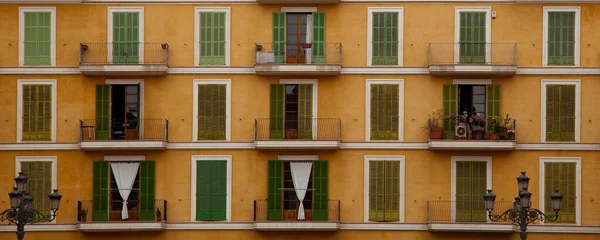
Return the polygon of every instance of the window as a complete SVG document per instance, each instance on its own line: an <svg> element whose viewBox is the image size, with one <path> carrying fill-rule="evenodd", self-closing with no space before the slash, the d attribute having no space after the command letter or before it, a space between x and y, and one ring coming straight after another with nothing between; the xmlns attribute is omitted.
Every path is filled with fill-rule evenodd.
<svg viewBox="0 0 600 240"><path fill-rule="evenodd" d="M402 66L403 38L403 8L388 8L372 7L368 9L368 30L367 34L368 38L367 42L367 66L378 65L391 65Z"/></svg>
<svg viewBox="0 0 600 240"><path fill-rule="evenodd" d="M403 95L404 91L403 84L403 80L367 80L367 113L366 139L371 140L402 140L403 112Z"/></svg>
<svg viewBox="0 0 600 240"><path fill-rule="evenodd" d="M56 179L57 169L57 157L53 156L39 156L41 157L33 156L18 156L16 159L16 174L22 172L28 179L25 192L29 194L34 200L33 204L33 208L45 214L50 214L51 212L48 195L52 193L53 189L57 189L57 183Z"/></svg>
<svg viewBox="0 0 600 240"><path fill-rule="evenodd" d="M487 215L483 199L487 189L491 189L491 157L452 157L452 207L454 210L452 213L452 220L459 222L487 222Z"/></svg>
<svg viewBox="0 0 600 240"><path fill-rule="evenodd" d="M18 113L17 126L17 142L32 141L55 141L56 135L55 131L56 125L56 80L18 80L18 90L17 109Z"/></svg>
<svg viewBox="0 0 600 240"><path fill-rule="evenodd" d="M230 32L230 7L212 8L195 7L195 61L195 65L206 66L229 66Z"/></svg>
<svg viewBox="0 0 600 240"><path fill-rule="evenodd" d="M316 135L316 122L317 104L316 100L317 94L317 80L281 80L279 84L271 84L270 88L270 108L269 131L270 139L313 139Z"/></svg>
<svg viewBox="0 0 600 240"><path fill-rule="evenodd" d="M194 141L207 140L223 140L230 141L231 97L231 80L194 80L194 107L193 111L194 117Z"/></svg>
<svg viewBox="0 0 600 240"><path fill-rule="evenodd" d="M55 48L56 44L56 7L19 7L19 66L56 66L56 52Z"/></svg>
<svg viewBox="0 0 600 240"><path fill-rule="evenodd" d="M540 167L541 174L540 189L540 203L540 210L547 214L554 214L550 197L555 190L559 190L559 193L563 195L562 205L557 223L575 223L579 224L581 220L581 158L541 158Z"/></svg>
<svg viewBox="0 0 600 240"><path fill-rule="evenodd" d="M325 13L321 12L273 12L273 42L272 49L276 63L290 63L295 64L299 63L310 64L325 64L325 32ZM305 48L301 46L305 43L312 44L310 48Z"/></svg>
<svg viewBox="0 0 600 240"><path fill-rule="evenodd" d="M229 155L216 156L194 155L192 158L192 206L191 219L199 221L231 221L231 190L232 168L232 157Z"/></svg>
<svg viewBox="0 0 600 240"><path fill-rule="evenodd" d="M542 120L542 141L556 141L579 142L580 120L579 121L580 111L580 99L581 93L579 80L542 80Z"/></svg>
<svg viewBox="0 0 600 240"><path fill-rule="evenodd" d="M404 156L365 156L365 206L365 221L371 221L386 222L397 221L404 222Z"/></svg>
<svg viewBox="0 0 600 240"><path fill-rule="evenodd" d="M579 66L580 56L580 7L568 6L558 6L554 7L544 7L543 25L544 31L543 62L543 66Z"/></svg>
<svg viewBox="0 0 600 240"><path fill-rule="evenodd" d="M134 64L143 63L144 59L144 8L140 7L109 7L108 10L108 62L115 64Z"/></svg>
<svg viewBox="0 0 600 240"><path fill-rule="evenodd" d="M491 40L491 7L456 7L455 26L455 62L462 64L484 64L490 62Z"/></svg>

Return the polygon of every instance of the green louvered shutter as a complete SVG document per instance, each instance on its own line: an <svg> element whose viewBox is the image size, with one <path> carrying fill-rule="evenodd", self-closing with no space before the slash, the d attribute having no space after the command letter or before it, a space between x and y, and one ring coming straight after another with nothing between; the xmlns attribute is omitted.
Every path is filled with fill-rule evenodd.
<svg viewBox="0 0 600 240"><path fill-rule="evenodd" d="M494 118L499 118L500 116L500 85L487 85L486 88L486 131L488 132L492 132L494 128L490 121Z"/></svg>
<svg viewBox="0 0 600 240"><path fill-rule="evenodd" d="M139 38L139 12L114 12L112 18L113 16L113 63L118 64L135 64L139 63L139 49L140 45Z"/></svg>
<svg viewBox="0 0 600 240"><path fill-rule="evenodd" d="M575 12L548 12L548 41L547 45L548 59L548 65L562 65L573 66L575 63L574 59L575 47L575 22Z"/></svg>
<svg viewBox="0 0 600 240"><path fill-rule="evenodd" d="M370 161L369 164L369 221L384 221L384 196L385 192L384 185L385 181L384 177L385 171L384 172L385 161Z"/></svg>
<svg viewBox="0 0 600 240"><path fill-rule="evenodd" d="M211 161L196 161L196 166L196 220L211 220L210 217L211 203L210 199L211 195Z"/></svg>
<svg viewBox="0 0 600 240"><path fill-rule="evenodd" d="M575 141L575 123L576 119L575 114L575 85L547 85L546 88L546 141Z"/></svg>
<svg viewBox="0 0 600 240"><path fill-rule="evenodd" d="M485 63L486 45L486 12L460 12L460 40L459 44L460 50L460 63L465 64L481 64Z"/></svg>
<svg viewBox="0 0 600 240"><path fill-rule="evenodd" d="M286 12L273 12L273 50L275 58L275 63L286 63L286 48L287 50L286 43Z"/></svg>
<svg viewBox="0 0 600 240"><path fill-rule="evenodd" d="M109 188L108 183L109 185L109 162L105 161L93 161L93 198L92 215L93 221L108 221Z"/></svg>
<svg viewBox="0 0 600 240"><path fill-rule="evenodd" d="M270 89L270 135L270 139L284 139L284 99L285 93L284 88L286 87L282 84L271 84Z"/></svg>
<svg viewBox="0 0 600 240"><path fill-rule="evenodd" d="M48 196L52 191L52 162L48 161L39 161L31 162L27 161L25 162L21 162L21 171L28 179L26 187L26 191L34 199L33 204L34 209L46 214L51 214L50 202Z"/></svg>
<svg viewBox="0 0 600 240"><path fill-rule="evenodd" d="M23 112L22 141L50 141L51 139L52 125L51 127L52 119L52 85L32 85L28 84L23 86Z"/></svg>
<svg viewBox="0 0 600 240"><path fill-rule="evenodd" d="M312 139L312 128L313 120L312 101L313 95L312 84L300 84L298 93L299 97L298 112L298 139Z"/></svg>
<svg viewBox="0 0 600 240"><path fill-rule="evenodd" d="M559 190L559 193L563 195L562 205L559 214L558 223L576 223L576 163L560 162L548 162L544 164L544 210L547 215L552 215L554 214L550 197L554 190Z"/></svg>
<svg viewBox="0 0 600 240"><path fill-rule="evenodd" d="M140 212L139 219L143 221L150 221L155 219L155 201L156 169L156 165L155 161L145 160L140 162L140 175L141 173L140 182Z"/></svg>
<svg viewBox="0 0 600 240"><path fill-rule="evenodd" d="M226 65L226 37L226 12L201 12L199 19L200 30L199 55L200 56L199 63L201 65Z"/></svg>
<svg viewBox="0 0 600 240"><path fill-rule="evenodd" d="M283 220L283 197L282 193L283 181L283 161L277 160L268 160L268 187L267 191L268 195L267 206L267 220Z"/></svg>
<svg viewBox="0 0 600 240"><path fill-rule="evenodd" d="M328 160L319 160L313 162L313 193L312 214L313 220L328 221L328 199Z"/></svg>
<svg viewBox="0 0 600 240"><path fill-rule="evenodd" d="M400 197L400 176L399 178L400 165L400 161L369 161L369 221L399 221L399 209L400 205L399 201Z"/></svg>
<svg viewBox="0 0 600 240"><path fill-rule="evenodd" d="M370 100L371 107L370 112L370 140L398 140L399 116L399 85L395 84L372 84L370 89L371 93Z"/></svg>
<svg viewBox="0 0 600 240"><path fill-rule="evenodd" d="M196 220L211 221L226 220L227 176L227 161L223 160L203 160L197 161L196 192Z"/></svg>
<svg viewBox="0 0 600 240"><path fill-rule="evenodd" d="M398 65L398 45L399 41L398 36L398 24L399 12L373 12L372 33L372 65Z"/></svg>
<svg viewBox="0 0 600 240"><path fill-rule="evenodd" d="M324 64L326 59L325 58L326 49L325 36L325 13L321 12L313 12L312 15L313 26L312 27L312 60L311 58L313 64Z"/></svg>
<svg viewBox="0 0 600 240"><path fill-rule="evenodd" d="M457 85L451 84L444 84L443 89L443 117L445 118L458 113L458 106L457 102L458 94ZM443 130L444 128L444 134L443 139L454 139L454 127L456 124L456 119L452 119L448 121L444 121Z"/></svg>
<svg viewBox="0 0 600 240"><path fill-rule="evenodd" d="M486 215L483 197L486 191L487 183L487 163L480 161L457 161L456 166L456 221L467 222L486 222Z"/></svg>
<svg viewBox="0 0 600 240"><path fill-rule="evenodd" d="M51 65L51 12L26 12L24 15L24 22L25 20L24 29L24 65L27 66Z"/></svg>
<svg viewBox="0 0 600 240"><path fill-rule="evenodd" d="M226 140L226 84L200 84L198 87L198 140Z"/></svg>
<svg viewBox="0 0 600 240"><path fill-rule="evenodd" d="M110 123L111 119L110 112L110 108L111 102L110 98L111 90L111 86L104 84L97 84L96 87L96 114L95 137L96 140L106 140L110 139Z"/></svg>

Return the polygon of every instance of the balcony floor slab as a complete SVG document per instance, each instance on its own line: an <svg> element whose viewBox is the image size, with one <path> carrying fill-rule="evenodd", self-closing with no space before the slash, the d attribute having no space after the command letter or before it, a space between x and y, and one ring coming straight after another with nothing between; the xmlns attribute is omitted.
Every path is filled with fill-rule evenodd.
<svg viewBox="0 0 600 240"><path fill-rule="evenodd" d="M84 75L91 76L155 76L166 75L168 72L168 66L165 64L144 64L126 65L122 65L103 64L99 65L80 65L79 68L80 72Z"/></svg>
<svg viewBox="0 0 600 240"><path fill-rule="evenodd" d="M83 141L79 143L79 147L83 150L165 150L167 147L167 142L160 140L114 140L112 141Z"/></svg>
<svg viewBox="0 0 600 240"><path fill-rule="evenodd" d="M297 140L270 140L266 141L254 141L256 149L339 149L341 145L340 141L334 141L336 140L328 141L313 141L307 140L309 141Z"/></svg>
<svg viewBox="0 0 600 240"><path fill-rule="evenodd" d="M88 223L78 223L78 229L82 232L115 232L138 231L162 231L166 229L166 222L90 222Z"/></svg>
<svg viewBox="0 0 600 240"><path fill-rule="evenodd" d="M309 65L299 64L295 65L289 64L286 65L282 64L265 64L263 65L256 65L255 70L256 74L261 75L299 75L306 76L317 75L321 76L326 75L340 75L341 71L341 65Z"/></svg>
<svg viewBox="0 0 600 240"><path fill-rule="evenodd" d="M515 75L517 71L517 65L429 65L429 71L430 75L441 76L508 76Z"/></svg>
<svg viewBox="0 0 600 240"><path fill-rule="evenodd" d="M516 141L504 140L497 141L495 140L433 140L429 140L428 144L430 150L502 150L511 151L515 149L516 145Z"/></svg>
<svg viewBox="0 0 600 240"><path fill-rule="evenodd" d="M253 226L255 230L260 231L335 231L339 230L340 225L339 222L298 222L292 221L288 222L284 221L274 221L272 222L255 222Z"/></svg>

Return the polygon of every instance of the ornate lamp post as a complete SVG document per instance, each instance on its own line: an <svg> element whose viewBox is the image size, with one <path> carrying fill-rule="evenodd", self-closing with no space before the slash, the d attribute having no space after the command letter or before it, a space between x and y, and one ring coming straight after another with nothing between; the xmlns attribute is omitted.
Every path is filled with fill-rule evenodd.
<svg viewBox="0 0 600 240"><path fill-rule="evenodd" d="M533 223L538 220L542 222L546 221L553 222L558 219L563 197L556 189L552 195L551 194L552 206L554 211L554 215L547 215L538 209L534 208L531 208L531 198L532 194L527 190L530 177L525 176L525 172L521 172L521 175L517 178L519 191L519 196L515 198L515 202L513 204L513 208L505 211L501 214L492 214L493 209L496 196L495 196L490 189L484 196L485 206L488 212L489 219L493 221L510 221L515 225L520 227L520 234L521 240L527 240L527 225Z"/></svg>
<svg viewBox="0 0 600 240"><path fill-rule="evenodd" d="M23 240L25 234L24 229L25 224L35 221L52 221L56 218L56 213L59 208L60 202L62 195L58 193L57 189L53 189L53 193L49 194L51 213L46 215L33 208L33 199L29 194L25 192L27 181L27 177L20 172L18 176L15 179L16 185L13 189L13 191L9 193L11 208L0 213L0 221L8 220L9 222L17 225L17 240Z"/></svg>

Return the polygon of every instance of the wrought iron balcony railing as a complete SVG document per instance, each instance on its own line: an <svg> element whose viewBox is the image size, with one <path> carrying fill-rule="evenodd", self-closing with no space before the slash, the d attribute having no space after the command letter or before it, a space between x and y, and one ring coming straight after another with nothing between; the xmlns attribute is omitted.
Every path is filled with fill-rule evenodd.
<svg viewBox="0 0 600 240"><path fill-rule="evenodd" d="M321 208L316 202L312 202L312 200L304 200L303 204L305 213L305 220L298 220L298 202L295 200L282 200L279 202L273 203L269 203L268 200L254 200L254 221L319 221L340 222L340 200L333 200L329 199L326 204L327 204L326 209L319 211ZM283 208L280 213L274 213L268 207L276 205Z"/></svg>
<svg viewBox="0 0 600 240"><path fill-rule="evenodd" d="M341 120L336 118L313 118L285 119L280 119L276 120L269 118L261 118L255 119L254 134L254 139L257 141L268 141L291 140L316 140L339 141L341 140Z"/></svg>
<svg viewBox="0 0 600 240"><path fill-rule="evenodd" d="M106 222L139 222L150 221L167 222L167 200L162 200L156 199L146 204L146 205L137 201L132 200L128 201L128 211L129 219L123 220L121 215L122 209L122 201L111 202L109 201L103 202L95 202L92 200L81 200L77 202L77 222L81 223Z"/></svg>
<svg viewBox="0 0 600 240"><path fill-rule="evenodd" d="M453 117L447 117L445 118L433 118L428 120L427 127L430 140L475 140L516 141L516 119L473 119L469 118L465 119L460 119Z"/></svg>
<svg viewBox="0 0 600 240"><path fill-rule="evenodd" d="M166 43L81 43L79 61L80 65L142 65L168 65L169 57L169 45Z"/></svg>
<svg viewBox="0 0 600 240"><path fill-rule="evenodd" d="M168 141L168 125L169 123L167 119L122 119L114 118L112 119L100 122L96 119L81 119L79 122L79 135L80 141L98 141L121 140L151 140Z"/></svg>
<svg viewBox="0 0 600 240"><path fill-rule="evenodd" d="M255 61L256 65L341 65L342 61L342 43L260 43L255 43Z"/></svg>
<svg viewBox="0 0 600 240"><path fill-rule="evenodd" d="M488 222L488 214L485 208L483 197L481 199L460 201L452 201L442 200L428 201L428 223L482 223ZM507 201L496 201L494 210L493 211L494 214L499 214L512 207L513 202Z"/></svg>
<svg viewBox="0 0 600 240"><path fill-rule="evenodd" d="M430 66L435 65L494 65L517 66L517 43L430 43L428 51L429 57L428 61Z"/></svg>

